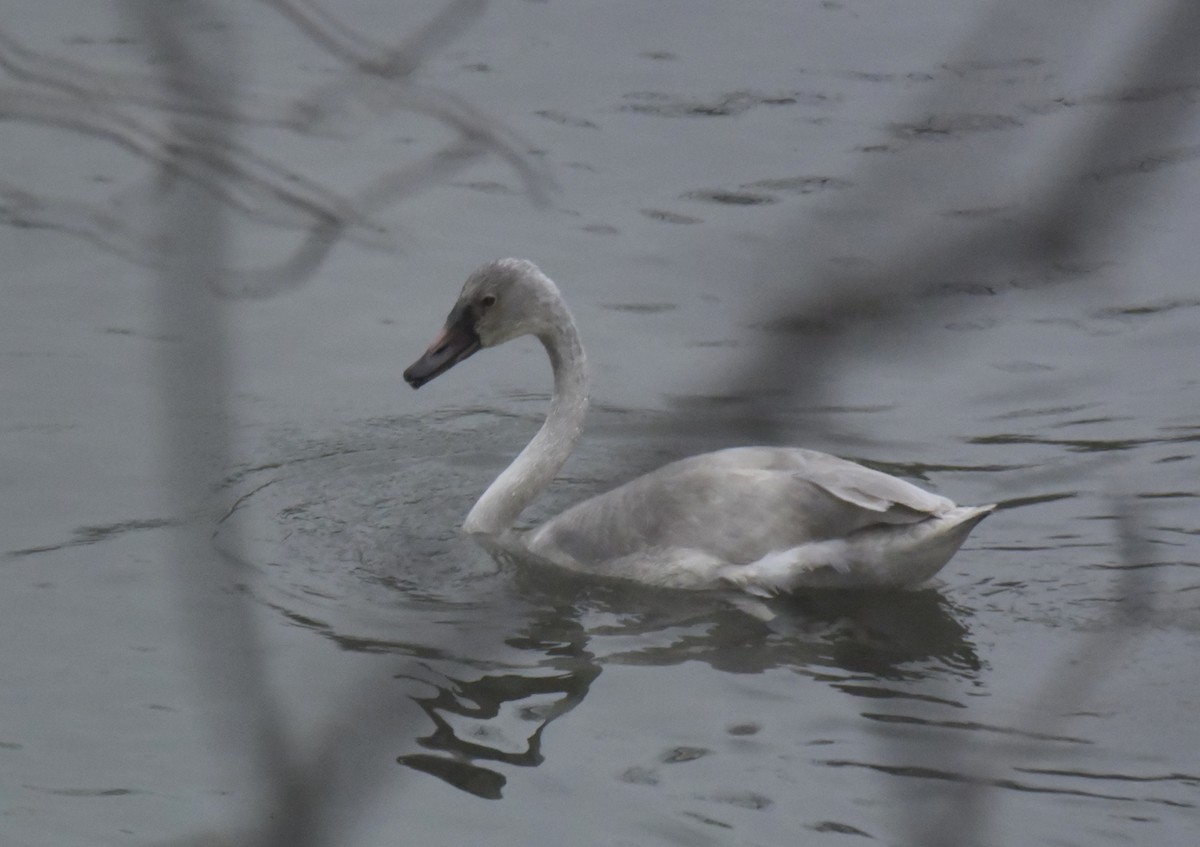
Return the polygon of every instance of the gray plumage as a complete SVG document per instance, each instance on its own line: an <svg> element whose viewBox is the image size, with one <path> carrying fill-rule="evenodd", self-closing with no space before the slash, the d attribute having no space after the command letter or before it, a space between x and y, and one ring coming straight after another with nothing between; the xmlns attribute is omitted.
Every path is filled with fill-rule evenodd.
<svg viewBox="0 0 1200 847"><path fill-rule="evenodd" d="M487 264L470 276L440 336L404 375L416 388L477 351L529 333L538 337L548 351L554 373L555 391L546 422L526 448L483 494L463 524L468 533L504 538L505 544L562 567L676 588L738 587L755 594L773 594L808 587L872 587L910 585L929 579L955 553L967 535L995 506L963 507L895 477L819 452L796 448L751 447L733 448L679 460L574 506L531 532L519 536L510 529L520 513L552 480L579 438L588 403L588 367L573 319L556 286L531 262L508 259Z"/></svg>

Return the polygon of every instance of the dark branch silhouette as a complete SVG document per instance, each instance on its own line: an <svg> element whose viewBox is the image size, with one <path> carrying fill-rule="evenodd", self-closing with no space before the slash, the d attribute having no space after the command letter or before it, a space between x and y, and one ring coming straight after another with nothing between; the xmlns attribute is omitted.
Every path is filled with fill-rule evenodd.
<svg viewBox="0 0 1200 847"><path fill-rule="evenodd" d="M795 239L782 240L761 256L761 277L783 281L781 300L769 312L772 331L761 353L713 389L723 394L726 385L747 386L737 392L748 402L722 431L730 440L775 442L796 437L794 417L785 428L779 407L815 407L823 401L822 387L842 364L872 355L870 350L844 346L864 326L889 340L880 349L924 343L915 328L956 307L948 298L932 299L940 283L1009 276L1045 282L1073 278L1082 258L1114 246L1132 215L1147 198L1150 180L1121 180L1122 176L1146 173L1200 157L1200 146L1179 143L1179 135L1195 114L1189 106L1200 88L1200 5L1183 1L1146 7L1146 32L1131 38L1119 72L1120 89L1101 98L1107 107L1101 120L1079 115L1072 132L1051 151L1037 170L1044 178L1031 191L1025 207L985 219L962 235L948 235L938 226L915 232L905 240L903 251L878 262L879 271L863 273L817 271L809 277L797 278L794 269L806 267L805 256L796 252ZM848 202L861 209L886 199L893 186L936 177L892 160L854 177L860 188ZM996 2L962 52L969 58L987 54L999 18L1012 13L1006 4ZM894 124L895 131L936 123L950 95L936 85L928 96L912 106L915 122ZM989 173L1009 162L975 161L979 174ZM779 367L779 363L803 363L796 367ZM1074 29L1061 38L1074 38Z"/></svg>
<svg viewBox="0 0 1200 847"><path fill-rule="evenodd" d="M377 249L395 249L396 237L375 216L409 199L426 186L440 183L484 155L496 155L513 167L533 201L544 202L551 183L547 173L524 156L528 145L483 113L449 93L414 85L410 80L426 60L464 30L483 11L478 0L452 1L429 23L394 47L369 43L313 3L272 0L268 4L290 18L305 35L350 65L340 80L285 104L273 105L245 90L219 102L207 97L203 79L179 79L176 88L165 92L153 77L97 73L84 65L38 54L0 30L0 66L24 86L0 90L0 118L62 129L114 144L152 166L149 184L123 187L108 206L43 196L8 182L0 182L0 220L16 226L51 228L84 238L131 261L155 267L171 263L172 234L143 232L134 210L155 202L160 178L187 179L254 223L301 232L300 242L288 257L262 268L223 267L211 276L215 290L230 297L266 297L305 284L339 242L346 240ZM347 108L357 102L366 103L374 120L409 111L431 117L455 131L457 139L424 159L374 175L366 188L349 195L331 190L269 156L236 141L230 127L267 124L309 135L348 126ZM168 129L159 125L164 118L175 121Z"/></svg>

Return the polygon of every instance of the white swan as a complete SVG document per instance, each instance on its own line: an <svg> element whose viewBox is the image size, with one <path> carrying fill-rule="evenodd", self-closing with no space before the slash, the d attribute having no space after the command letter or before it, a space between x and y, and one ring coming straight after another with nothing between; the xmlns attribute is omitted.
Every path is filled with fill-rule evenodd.
<svg viewBox="0 0 1200 847"><path fill-rule="evenodd" d="M551 482L579 439L588 405L589 371L573 318L554 283L529 261L507 258L484 265L469 277L440 334L422 357L403 373L406 380L416 389L478 351L524 335L536 335L548 353L554 374L554 393L547 419L534 438L476 502L462 525L467 533L514 541L536 557L570 569L630 579L658 586L695 589L736 587L763 596L809 587L880 587L918 584L932 576L952 557L969 533L996 506L964 507L887 474L819 452L795 448L751 447L726 449L680 460L579 504L528 533L514 534L510 529L521 512Z"/></svg>

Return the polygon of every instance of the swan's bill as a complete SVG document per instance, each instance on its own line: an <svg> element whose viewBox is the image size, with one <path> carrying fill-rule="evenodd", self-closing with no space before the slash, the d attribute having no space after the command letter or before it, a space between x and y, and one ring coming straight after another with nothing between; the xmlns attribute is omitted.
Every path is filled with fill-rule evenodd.
<svg viewBox="0 0 1200 847"><path fill-rule="evenodd" d="M465 311L459 316L452 314L451 318L420 359L413 363L404 373L404 378L415 390L443 373L481 349L481 341L469 319L469 313Z"/></svg>

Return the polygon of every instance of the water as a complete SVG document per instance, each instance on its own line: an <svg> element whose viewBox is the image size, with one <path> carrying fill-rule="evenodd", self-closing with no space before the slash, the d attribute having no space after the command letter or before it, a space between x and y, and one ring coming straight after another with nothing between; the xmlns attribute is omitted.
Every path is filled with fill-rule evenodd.
<svg viewBox="0 0 1200 847"><path fill-rule="evenodd" d="M489 159L391 213L403 253L340 244L312 282L291 295L232 307L237 455L224 475L211 525L215 549L235 554L228 596L249 597L286 734L308 764L329 741L317 772L349 774L329 821L337 843L781 844L920 843L965 815L980 821L980 843L1192 845L1200 818L1195 652L1200 640L1196 393L1195 170L1185 161L1129 176L1112 197L1146 183L1148 196L1122 231L1055 276L1014 273L940 281L902 333L856 337L853 361L820 380L823 392L779 410L788 438L874 464L966 503L1001 502L931 586L905 593L804 596L774 603L771 622L745 614L725 596L649 591L497 563L455 533L471 502L537 427L550 384L540 347L528 340L480 355L415 394L399 376L433 336L467 272L496 255L529 256L557 280L575 310L595 371L596 407L581 449L525 519L534 521L660 462L734 441L754 426L739 375L781 332L771 255L806 255L791 280L890 261L917 232L945 237L1021 209L1036 160L1077 114L1101 115L1112 86L1058 34L1081 9L1028 7L998 23L961 3L749 5L498 3L422 70L422 78L504 118L559 182L548 208L531 207L508 166ZM173 341L156 327L147 272L62 231L3 226L3 590L0 594L0 830L9 844L154 844L267 819L251 755L210 730L239 713L195 675L197 646L168 568L181 517L166 512L154 364ZM312 178L346 189L443 141L446 132L428 119L401 116L322 141L261 129L247 136ZM72 134L17 127L0 153L6 178L52 195L91 198L142 172L140 164ZM26 44L115 70L145 69L129 22L62 0L60 17L26 8L4 24ZM255 84L283 99L329 79L334 64L266 9L226 10ZM1123 629L1112 622L1123 576L1118 497L1129 498L1144 523L1144 623ZM381 39L410 25L390 4L341 4L346 20ZM249 260L289 248L288 235L246 223L237 230ZM964 101L954 120L913 118L936 84ZM955 51L981 21L995 27L992 51L971 65ZM1118 43L1119 9L1078 35ZM777 376L808 365L777 361Z"/></svg>

